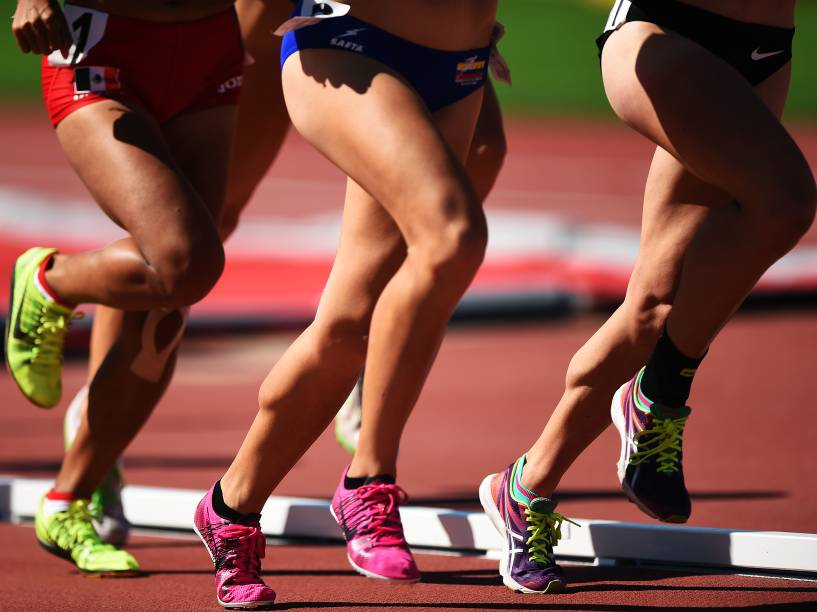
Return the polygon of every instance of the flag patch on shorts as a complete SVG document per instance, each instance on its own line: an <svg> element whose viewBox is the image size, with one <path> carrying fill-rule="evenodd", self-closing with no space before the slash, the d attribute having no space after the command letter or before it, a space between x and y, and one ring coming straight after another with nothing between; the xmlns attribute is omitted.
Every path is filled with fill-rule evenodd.
<svg viewBox="0 0 817 612"><path fill-rule="evenodd" d="M89 66L87 67L78 67L74 69L74 85L75 93L103 92L119 90L121 87L119 76L120 70L117 68Z"/></svg>
<svg viewBox="0 0 817 612"><path fill-rule="evenodd" d="M476 56L472 56L457 64L457 72L455 82L462 85L471 85L481 83L484 78L485 74L486 61Z"/></svg>

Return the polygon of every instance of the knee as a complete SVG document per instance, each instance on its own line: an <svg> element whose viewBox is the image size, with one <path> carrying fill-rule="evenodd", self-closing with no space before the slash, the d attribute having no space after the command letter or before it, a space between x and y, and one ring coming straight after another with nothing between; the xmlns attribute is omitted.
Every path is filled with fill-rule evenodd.
<svg viewBox="0 0 817 612"><path fill-rule="evenodd" d="M606 341L589 341L572 357L566 373L565 390L581 393L612 393L621 382L621 377L631 375L625 364L632 361L635 355L648 355L662 333L672 308L670 292L658 293L646 287L631 284L624 302L605 326L612 324L615 334L611 339L609 328Z"/></svg>
<svg viewBox="0 0 817 612"><path fill-rule="evenodd" d="M488 238L487 225L484 214L474 195L452 192L438 195L437 210L458 212L449 212L437 222L424 229L424 234L412 237L408 242L408 257L416 262L429 273L437 287L442 283L457 285L469 283L484 259Z"/></svg>
<svg viewBox="0 0 817 612"><path fill-rule="evenodd" d="M626 317L632 341L638 345L654 344L662 333L672 308L672 295L666 294L659 294L646 288L630 288L626 296L623 309Z"/></svg>
<svg viewBox="0 0 817 612"><path fill-rule="evenodd" d="M793 248L812 225L817 207L817 190L813 179L810 175L799 180L781 180L771 196L766 199L769 203L762 214L755 217L755 230L758 236L758 242L776 255L781 256Z"/></svg>
<svg viewBox="0 0 817 612"><path fill-rule="evenodd" d="M224 268L225 258L223 247L216 233L212 231L212 236L195 239L179 240L163 250L153 263L156 275L155 290L163 308L174 308L192 305L206 296L218 280Z"/></svg>

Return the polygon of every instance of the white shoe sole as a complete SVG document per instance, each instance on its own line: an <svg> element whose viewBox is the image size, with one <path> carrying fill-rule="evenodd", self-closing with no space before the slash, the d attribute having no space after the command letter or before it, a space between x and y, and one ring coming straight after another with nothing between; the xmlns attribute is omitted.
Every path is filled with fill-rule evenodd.
<svg viewBox="0 0 817 612"><path fill-rule="evenodd" d="M629 384L629 382L621 386L614 395L611 404L611 420L619 435L620 447L620 455L617 464L617 474L619 482L623 483L628 461L627 453L628 441L626 430L626 425L623 412L621 408L622 402L622 396Z"/></svg>

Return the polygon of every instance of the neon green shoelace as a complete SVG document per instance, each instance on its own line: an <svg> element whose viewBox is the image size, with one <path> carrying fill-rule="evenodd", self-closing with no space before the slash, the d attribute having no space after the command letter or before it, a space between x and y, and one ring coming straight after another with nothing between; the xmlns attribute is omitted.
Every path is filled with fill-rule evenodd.
<svg viewBox="0 0 817 612"><path fill-rule="evenodd" d="M50 531L55 535L55 542L59 548L70 551L79 546L98 550L111 547L101 541L91 522L91 515L86 501L80 502L74 502L68 511L55 514L53 518L54 526Z"/></svg>
<svg viewBox="0 0 817 612"><path fill-rule="evenodd" d="M630 459L631 465L638 465L653 457L657 456L658 472L671 473L679 471L682 435L687 420L687 416L676 418L655 419L652 427L635 434L634 439L638 450Z"/></svg>
<svg viewBox="0 0 817 612"><path fill-rule="evenodd" d="M577 523L556 512L540 513L536 512L525 506L526 519L529 524L527 531L532 532L526 542L529 547L530 555L529 560L540 565L548 565L552 563L552 550L558 543L562 536L561 531L562 523L566 521L578 527Z"/></svg>
<svg viewBox="0 0 817 612"><path fill-rule="evenodd" d="M70 315L56 314L47 306L41 306L40 311L36 316L38 324L33 333L32 362L44 365L60 365L62 361L64 338L72 321L84 317L83 313L74 313Z"/></svg>

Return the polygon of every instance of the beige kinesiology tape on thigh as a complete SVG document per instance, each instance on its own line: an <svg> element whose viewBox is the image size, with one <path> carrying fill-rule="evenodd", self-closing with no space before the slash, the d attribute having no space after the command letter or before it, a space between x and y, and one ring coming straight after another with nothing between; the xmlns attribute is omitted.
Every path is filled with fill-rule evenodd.
<svg viewBox="0 0 817 612"><path fill-rule="evenodd" d="M149 311L144 319L141 334L141 348L131 366L131 371L137 376L149 382L156 383L161 379L168 361L182 337L189 312L189 308L181 309L160 309Z"/></svg>

